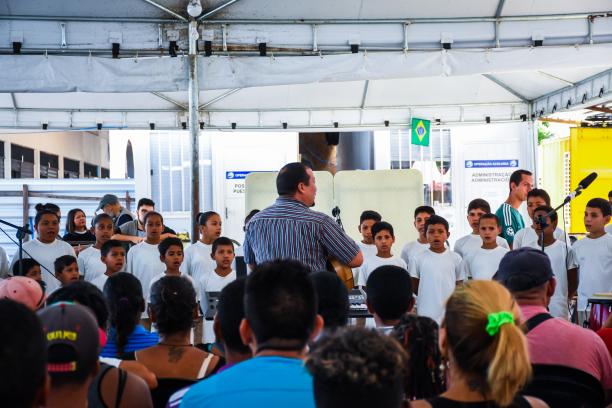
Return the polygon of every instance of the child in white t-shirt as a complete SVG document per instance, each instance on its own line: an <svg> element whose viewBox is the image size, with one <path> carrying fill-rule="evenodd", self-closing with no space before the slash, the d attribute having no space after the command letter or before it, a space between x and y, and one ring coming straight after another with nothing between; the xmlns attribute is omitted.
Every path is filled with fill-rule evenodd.
<svg viewBox="0 0 612 408"><path fill-rule="evenodd" d="M410 264L410 258L415 256L429 249L429 244L426 236L425 225L426 221L433 215L435 215L435 210L429 206L418 206L414 212L414 226L420 235L417 240L409 242L402 248L400 256L403 261L408 265Z"/></svg>
<svg viewBox="0 0 612 408"><path fill-rule="evenodd" d="M532 223L530 227L523 228L516 233L513 244L513 249L518 249L522 247L535 247L539 238L535 228L534 212L536 208L543 206L550 206L550 198L547 192L542 189L532 189L527 196L527 210ZM572 246L569 238L561 228L555 228L554 233L555 240L556 239L563 242L568 246Z"/></svg>
<svg viewBox="0 0 612 408"><path fill-rule="evenodd" d="M490 280L497 271L501 260L505 254L510 250L498 245L497 239L501 232L501 228L499 220L495 214L488 213L482 215L479 219L479 236L482 242L482 246L471 251L463 260L463 272L465 279L469 278L481 280ZM506 242L502 237L501 239Z"/></svg>
<svg viewBox="0 0 612 408"><path fill-rule="evenodd" d="M448 222L442 217L433 214L425 224L426 235L430 248L417 256L410 258L409 272L412 278L414 292L418 295L417 302L417 315L429 317L440 324L444 314L444 304L457 285L461 284L464 279L461 266L461 257L445 247L446 241L450 235Z"/></svg>
<svg viewBox="0 0 612 408"><path fill-rule="evenodd" d="M362 212L358 229L362 236L362 240L357 243L362 252L364 261L369 258L376 256L377 250L372 233L371 229L374 224L381 221L382 219L381 215L375 211L367 210ZM352 268L355 287L357 285L359 274L359 268Z"/></svg>
<svg viewBox="0 0 612 408"><path fill-rule="evenodd" d="M401 267L407 269L406 263L400 258L392 254L392 246L395 241L394 232L392 225L386 222L381 221L376 223L372 226L372 234L377 250L375 257L364 258L363 264L357 268L358 272L358 280L357 285L361 286L365 286L368 278L372 271L381 266L386 265L392 265Z"/></svg>
<svg viewBox="0 0 612 408"><path fill-rule="evenodd" d="M213 270L206 273L199 281L201 293L202 304L202 308L205 314L208 307L208 292L219 292L229 283L236 280L236 272L232 268L232 263L235 257L233 241L226 237L218 237L212 244L212 250L211 257L214 261L216 266ZM206 344L214 342L215 338L213 328L213 322L205 319L202 342Z"/></svg>
<svg viewBox="0 0 612 408"><path fill-rule="evenodd" d="M480 234L479 225L479 220L482 215L489 214L491 213L489 204L485 199L478 198L471 201L468 206L467 220L473 232L457 240L453 250L464 259L469 255L482 247L483 241ZM509 249L507 241L500 236L496 236L496 245L502 247Z"/></svg>
<svg viewBox="0 0 612 408"><path fill-rule="evenodd" d="M188 247L185 251L185 255L183 263L180 270L193 278L195 282L199 282L205 274L213 270L216 266L214 261L211 257L212 248L212 244L214 240L220 237L222 224L221 217L215 212L210 211L200 214L198 223L199 223L200 240Z"/></svg>
<svg viewBox="0 0 612 408"><path fill-rule="evenodd" d="M123 270L125 265L126 251L121 241L117 240L107 240L100 249L101 258L100 258L101 262L105 265L106 269L104 273L97 276L90 282L102 291L104 290L104 286L109 277ZM111 226L112 224L112 218L111 220Z"/></svg>
<svg viewBox="0 0 612 408"><path fill-rule="evenodd" d="M579 273L578 294L578 310L582 312L586 311L588 300L595 293L603 293L612 292L612 235L605 233L605 227L611 220L611 207L609 202L601 198L594 198L587 203L585 211L584 222L588 235L574 244L573 246L580 269Z"/></svg>
<svg viewBox="0 0 612 408"><path fill-rule="evenodd" d="M555 238L554 233L557 226L557 213L549 206L540 206L534 210L534 219L538 220L535 224L535 231L539 237L537 242L531 244L530 246L538 249L542 249L542 230L544 234L544 251L548 256L551 263L552 270L555 276L556 284L554 293L550 300L548 307L551 315L557 317L568 320L569 316L568 302L575 295L578 283L578 266L573 248L569 247L563 242ZM545 224L544 229L539 221L541 216ZM548 217L545 216L550 213Z"/></svg>
<svg viewBox="0 0 612 408"><path fill-rule="evenodd" d="M161 214L151 211L146 214L144 220L144 226L146 235L145 240L138 244L133 246L129 251L127 257L126 271L132 274L140 280L143 291L143 297L146 301L149 297L149 292L151 281L154 277L164 272L166 268L165 264L160 259L158 247L161 240L160 238L163 230L163 218Z"/></svg>
<svg viewBox="0 0 612 408"><path fill-rule="evenodd" d="M180 267L184 260L183 243L179 238L174 237L170 237L161 241L158 246L159 258L161 262L165 264L165 271L155 276L151 280L149 290L149 297L144 300L149 304L151 289L154 283L166 276L175 276L187 279L193 287L196 294L196 301L199 302L199 289L189 275L180 271Z"/></svg>
<svg viewBox="0 0 612 408"><path fill-rule="evenodd" d="M95 244L81 251L77 259L79 270L85 281L91 282L99 276L104 274L107 270L107 266L102 261L101 249L103 245L111 239L114 231L114 225L112 217L105 213L101 213L96 216L93 221L94 226Z"/></svg>
<svg viewBox="0 0 612 408"><path fill-rule="evenodd" d="M42 278L46 285L46 293L50 294L60 286L60 283L55 276L55 269L54 264L55 260L63 255L68 255L75 256L75 252L71 245L57 238L59 231L59 217L57 213L51 210L42 209L36 213L34 226L37 233L37 238L23 243L23 258L32 258L38 262L41 266ZM12 260L11 269L19 258L19 254L15 253Z"/></svg>

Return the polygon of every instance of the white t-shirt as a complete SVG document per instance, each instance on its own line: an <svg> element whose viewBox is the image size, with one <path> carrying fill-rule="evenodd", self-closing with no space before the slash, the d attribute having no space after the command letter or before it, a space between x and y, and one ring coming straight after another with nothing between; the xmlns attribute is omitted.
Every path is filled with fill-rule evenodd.
<svg viewBox="0 0 612 408"><path fill-rule="evenodd" d="M72 246L63 241L56 239L50 244L41 243L37 238L23 243L23 258L32 258L41 264L41 272L43 280L46 284L46 294L48 295L60 287L60 282L55 277L54 261L58 258L64 255L70 255L75 256L75 252ZM14 254L10 269L14 265L19 258L18 251Z"/></svg>
<svg viewBox="0 0 612 408"><path fill-rule="evenodd" d="M376 257L377 251L377 247L373 244L365 244L360 241L357 244L362 252L363 256L363 260L362 267L366 262L370 258ZM352 268L353 276L355 285L358 285L359 277L359 273L360 267Z"/></svg>
<svg viewBox="0 0 612 408"><path fill-rule="evenodd" d="M196 300L198 303L200 300L200 294L199 287L197 287L192 278L188 275L182 272L181 273L180 277L187 279L191 284L195 292ZM167 276L165 270L164 272L160 274L155 276L152 278L149 286L148 295L145 299L145 300L148 304L150 301L150 295L153 284L162 278L166 276Z"/></svg>
<svg viewBox="0 0 612 408"><path fill-rule="evenodd" d="M9 268L9 264L7 255L5 251L1 246L0 248L0 279L2 279L7 278L10 274L11 276L11 271ZM18 253L17 256L18 258Z"/></svg>
<svg viewBox="0 0 612 408"><path fill-rule="evenodd" d="M452 293L456 286L456 282L464 280L461 264L461 257L457 254L447 249L443 253L439 253L429 250L425 251L418 256L410 259L409 271L411 276L420 280L419 283L417 305L417 313L422 316L426 316L431 318L440 324L443 318L445 302Z"/></svg>
<svg viewBox="0 0 612 408"><path fill-rule="evenodd" d="M227 276L223 277L219 276L214 270L214 267L213 270L205 274L199 281L200 290L201 308L205 314L208 307L208 300L206 292L219 292L228 284L236 280L236 271L232 270ZM212 324L214 322L204 319L204 323L202 339L202 343L211 343L215 341L215 337Z"/></svg>
<svg viewBox="0 0 612 408"><path fill-rule="evenodd" d="M574 244L573 247L579 267L578 304L578 310L585 311L587 306L588 298L592 297L594 293L602 293L612 292L612 235L608 234L604 235L596 239L585 237Z"/></svg>
<svg viewBox="0 0 612 408"><path fill-rule="evenodd" d="M92 284L102 291L103 291L104 287L105 284L108 279L108 276L104 273L102 273L90 281L91 285Z"/></svg>
<svg viewBox="0 0 612 408"><path fill-rule="evenodd" d="M605 232L609 234L612 234L612 224L609 224L605 226Z"/></svg>
<svg viewBox="0 0 612 408"><path fill-rule="evenodd" d="M200 241L198 241L191 245L185 250L183 263L180 268L180 271L187 274L192 277L198 283L206 273L213 271L216 267L216 262L211 258L212 244L205 244Z"/></svg>
<svg viewBox="0 0 612 408"><path fill-rule="evenodd" d="M561 240L556 240L553 244L545 247L544 251L549 257L556 282L556 287L555 292L551 298L549 305L549 311L551 315L568 320L569 316L568 301L568 283L567 270L579 267L578 266L573 248L566 246ZM537 242L531 246L534 248L541 249Z"/></svg>
<svg viewBox="0 0 612 408"><path fill-rule="evenodd" d="M394 255L388 258L383 258L375 255L375 256L364 260L363 264L358 268L358 286L365 286L368 278L371 273L377 268L381 266L388 265L392 265L401 267L407 270L407 264L400 258Z"/></svg>
<svg viewBox="0 0 612 408"><path fill-rule="evenodd" d="M517 232L514 239L513 245L513 249L518 249L522 247L531 247L538 248L538 235L533 227L526 227ZM568 235L566 235L564 231L559 228L556 228L553 234L554 238L571 246L571 242Z"/></svg>
<svg viewBox="0 0 612 408"><path fill-rule="evenodd" d="M91 282L100 275L104 274L106 271L106 265L101 260L101 251L93 246L92 245L79 253L77 260L79 271L85 281Z"/></svg>
<svg viewBox="0 0 612 408"><path fill-rule="evenodd" d="M158 245L153 245L143 241L142 242L132 247L129 251L127 256L126 269L127 272L132 274L140 280L143 291L143 296L145 300L149 298L149 290L151 281L155 276L163 273L166 269L165 264L161 262L158 247Z"/></svg>
<svg viewBox="0 0 612 408"><path fill-rule="evenodd" d="M477 248L466 256L463 260L463 275L465 278L470 277L475 280L490 280L497 271L501 260L510 249L498 246L495 249L489 249Z"/></svg>
<svg viewBox="0 0 612 408"><path fill-rule="evenodd" d="M400 257L408 266L410 263L410 258L416 256L424 251L429 250L430 244L428 243L422 244L417 240L406 243L401 251Z"/></svg>
<svg viewBox="0 0 612 408"><path fill-rule="evenodd" d="M453 251L458 254L463 258L465 258L473 252L481 248L483 243L482 238L477 234L469 234L457 240L454 246ZM507 241L503 238L497 235L496 240L497 245L504 248L509 249Z"/></svg>

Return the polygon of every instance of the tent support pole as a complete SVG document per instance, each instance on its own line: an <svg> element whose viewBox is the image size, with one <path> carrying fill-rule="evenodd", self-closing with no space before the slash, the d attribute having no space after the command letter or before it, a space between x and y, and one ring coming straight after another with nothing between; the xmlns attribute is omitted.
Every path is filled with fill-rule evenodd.
<svg viewBox="0 0 612 408"><path fill-rule="evenodd" d="M191 147L191 191L192 195L191 206L191 242L194 243L199 239L198 221L196 217L200 209L199 196L200 198L199 171L199 120L198 116L199 96L198 74L197 67L197 48L196 44L197 38L197 21L191 20L189 28L189 124L189 128Z"/></svg>

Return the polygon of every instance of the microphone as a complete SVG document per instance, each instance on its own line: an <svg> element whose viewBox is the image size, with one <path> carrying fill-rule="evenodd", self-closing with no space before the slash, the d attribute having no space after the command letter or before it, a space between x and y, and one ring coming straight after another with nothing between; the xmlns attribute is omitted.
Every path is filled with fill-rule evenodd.
<svg viewBox="0 0 612 408"><path fill-rule="evenodd" d="M587 188L598 176L597 172L593 172L590 174L582 180L579 183L577 188L573 191L565 198L564 203L565 204L581 194L583 190Z"/></svg>

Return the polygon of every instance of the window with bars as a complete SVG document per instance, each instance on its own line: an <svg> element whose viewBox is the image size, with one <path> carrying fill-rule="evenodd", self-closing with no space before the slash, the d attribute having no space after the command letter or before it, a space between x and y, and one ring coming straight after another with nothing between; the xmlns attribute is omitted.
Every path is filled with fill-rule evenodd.
<svg viewBox="0 0 612 408"><path fill-rule="evenodd" d="M11 146L11 178L15 179L24 178L34 178L34 150L29 148L13 144Z"/></svg>
<svg viewBox="0 0 612 408"><path fill-rule="evenodd" d="M59 178L59 156L55 155L44 152L40 152L40 178Z"/></svg>
<svg viewBox="0 0 612 408"><path fill-rule="evenodd" d="M99 177L98 170L98 166L84 162L84 178L95 178Z"/></svg>
<svg viewBox="0 0 612 408"><path fill-rule="evenodd" d="M391 169L417 169L423 174L424 190L424 203L431 205L452 205L451 164L451 154L450 129L431 129L430 146L419 146L411 144L411 131L408 127L403 129L392 129L390 133L391 137Z"/></svg>
<svg viewBox="0 0 612 408"><path fill-rule="evenodd" d="M71 179L75 179L79 178L80 174L79 173L79 161L70 159L69 158L65 158L63 159L64 169L64 178Z"/></svg>

